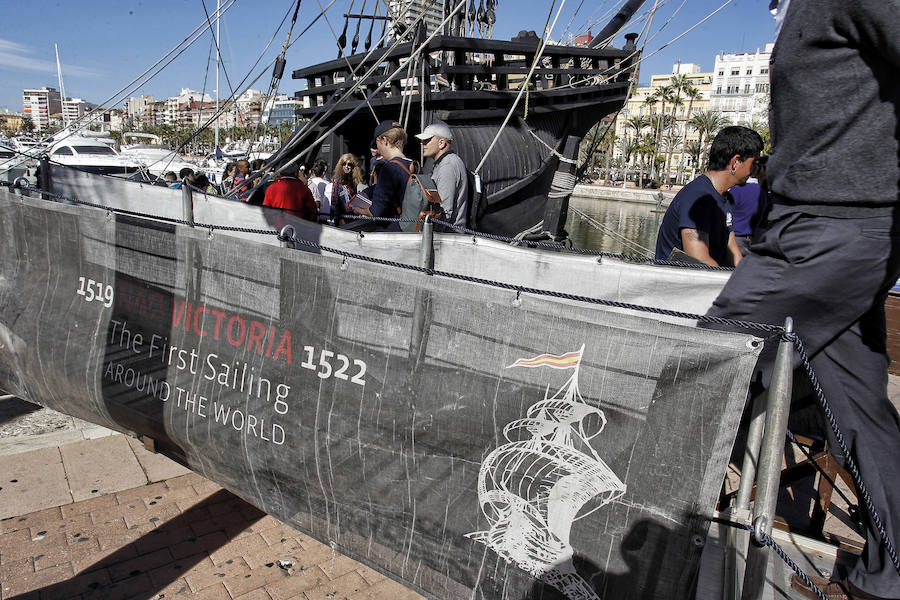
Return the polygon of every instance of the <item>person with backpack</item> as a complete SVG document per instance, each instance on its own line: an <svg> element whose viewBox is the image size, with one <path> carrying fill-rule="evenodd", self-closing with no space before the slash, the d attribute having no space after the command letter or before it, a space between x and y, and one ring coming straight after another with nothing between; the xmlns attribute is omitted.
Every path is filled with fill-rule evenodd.
<svg viewBox="0 0 900 600"><path fill-rule="evenodd" d="M379 171L377 181L372 189L371 204L368 208L355 206L351 207L356 214L375 217L397 217L401 215L403 201L411 173L418 173L418 165L404 155L403 149L408 136L398 121L386 120L378 123L373 136L384 164ZM382 228L387 231L401 231L399 223L393 222Z"/></svg>
<svg viewBox="0 0 900 600"><path fill-rule="evenodd" d="M422 143L422 150L424 158L432 158L434 162L431 174L441 199L445 220L459 227L465 227L468 213L468 180L466 166L461 158L452 149L452 133L447 123L436 121L426 127L422 133L415 136Z"/></svg>

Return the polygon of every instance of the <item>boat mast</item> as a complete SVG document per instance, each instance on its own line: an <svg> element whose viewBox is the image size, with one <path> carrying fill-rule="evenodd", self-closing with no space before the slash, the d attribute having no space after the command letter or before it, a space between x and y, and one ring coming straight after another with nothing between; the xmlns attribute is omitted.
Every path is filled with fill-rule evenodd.
<svg viewBox="0 0 900 600"><path fill-rule="evenodd" d="M216 114L214 128L214 140L215 152L219 147L219 100L220 46L220 29L221 7L221 0L217 0L216 39L215 38L216 52L216 101L215 106Z"/></svg>
<svg viewBox="0 0 900 600"><path fill-rule="evenodd" d="M61 67L59 57L58 49L58 45L54 44L55 49L57 69L58 79L62 101L62 113L64 126L67 127L68 126L68 122L66 118L66 112L64 107L64 103L66 100L66 96L61 73Z"/></svg>

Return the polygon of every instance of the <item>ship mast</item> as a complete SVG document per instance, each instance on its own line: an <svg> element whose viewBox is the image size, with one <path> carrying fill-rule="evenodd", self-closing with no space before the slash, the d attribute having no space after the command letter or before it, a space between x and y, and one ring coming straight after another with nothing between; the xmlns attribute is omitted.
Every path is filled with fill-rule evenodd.
<svg viewBox="0 0 900 600"><path fill-rule="evenodd" d="M64 126L67 127L68 125L68 121L66 118L66 113L65 109L64 104L66 100L66 96L61 73L61 67L59 57L58 49L58 45L54 44L56 56L56 61L58 78L59 86L60 86L62 114Z"/></svg>
<svg viewBox="0 0 900 600"><path fill-rule="evenodd" d="M214 127L214 141L215 151L218 151L219 145L219 85L220 63L220 30L221 8L221 0L217 0L216 39L215 38L216 52L216 101L215 105L216 115Z"/></svg>

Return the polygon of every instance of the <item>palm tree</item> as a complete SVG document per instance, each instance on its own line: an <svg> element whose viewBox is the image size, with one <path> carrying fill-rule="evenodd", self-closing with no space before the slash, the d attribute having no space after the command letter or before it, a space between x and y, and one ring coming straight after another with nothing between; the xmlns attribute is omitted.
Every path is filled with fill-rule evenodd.
<svg viewBox="0 0 900 600"><path fill-rule="evenodd" d="M637 145L633 139L626 136L626 137L621 138L617 141L616 145L622 154L624 168L627 169L628 164L632 157L632 156L636 149ZM627 178L627 173L623 173L623 181Z"/></svg>
<svg viewBox="0 0 900 600"><path fill-rule="evenodd" d="M695 169L698 166L703 149L701 141L697 140L692 140L685 145L686 152L692 157L692 163Z"/></svg>
<svg viewBox="0 0 900 600"><path fill-rule="evenodd" d="M640 116L633 116L628 118L625 122L625 127L630 128L634 130L634 137L637 138L640 134L642 129L650 124L650 121L648 117Z"/></svg>
<svg viewBox="0 0 900 600"><path fill-rule="evenodd" d="M688 100L688 106L686 115L683 150L680 157L677 177L680 179L683 172L684 159L687 152L688 138L687 133L688 133L687 129L691 122L691 114L693 102L702 97L700 90L691 84L688 83L684 90L685 95Z"/></svg>
<svg viewBox="0 0 900 600"><path fill-rule="evenodd" d="M690 122L691 126L699 132L700 136L701 148L705 149L708 143L715 135L721 129L729 124L729 120L719 113L710 111L701 111L691 117ZM701 170L705 169L706 160L704 160L704 165Z"/></svg>

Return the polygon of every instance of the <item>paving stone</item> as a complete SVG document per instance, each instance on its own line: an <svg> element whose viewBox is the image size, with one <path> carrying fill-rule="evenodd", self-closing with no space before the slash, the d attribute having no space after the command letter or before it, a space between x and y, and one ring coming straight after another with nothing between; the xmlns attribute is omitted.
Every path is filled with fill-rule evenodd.
<svg viewBox="0 0 900 600"><path fill-rule="evenodd" d="M316 588L330 581L326 574L318 568L314 568L292 573L286 578L274 582L265 586L266 592L270 595L273 600L288 600L302 594L303 590Z"/></svg>
<svg viewBox="0 0 900 600"><path fill-rule="evenodd" d="M142 573L147 573L151 570L171 562L173 558L168 549L164 548L153 552L113 564L107 567L111 580L115 582L134 577Z"/></svg>
<svg viewBox="0 0 900 600"><path fill-rule="evenodd" d="M89 558L96 558L96 554L99 549L99 545L97 539L90 539L88 543L68 545L64 543L42 548L36 553L32 555L35 571L68 563L79 560L83 561Z"/></svg>
<svg viewBox="0 0 900 600"><path fill-rule="evenodd" d="M99 597L94 593L101 588L110 585L111 581L106 570L101 569L83 573L78 573L72 578L64 581L60 581L49 589L42 592L42 598L56 598L74 596L81 593L84 597L93 598Z"/></svg>
<svg viewBox="0 0 900 600"><path fill-rule="evenodd" d="M220 532L213 532L207 535L188 538L170 548L173 558L177 559L199 553L210 553L224 546L228 540L224 533Z"/></svg>
<svg viewBox="0 0 900 600"><path fill-rule="evenodd" d="M3 561L0 565L0 581L4 581L12 577L18 576L25 572L34 572L34 568L33 559L30 557L25 557L15 560Z"/></svg>
<svg viewBox="0 0 900 600"><path fill-rule="evenodd" d="M129 446L125 436L110 436L69 444L59 447L72 495L75 501L85 500L100 494L134 488L147 483L147 478Z"/></svg>
<svg viewBox="0 0 900 600"><path fill-rule="evenodd" d="M47 508L55 507L72 502L59 449L55 447L50 447L27 452L0 460L0 519L18 515L23 515Z"/></svg>
<svg viewBox="0 0 900 600"><path fill-rule="evenodd" d="M121 491L114 493L119 504L125 504L137 500L143 500L144 498L162 494L169 490L165 482L159 482L148 485L145 485Z"/></svg>
<svg viewBox="0 0 900 600"><path fill-rule="evenodd" d="M156 527L159 527L183 515L175 503L163 505L152 505L146 508L145 512L135 513L130 513L125 515L125 523L130 528L136 525L150 524Z"/></svg>
<svg viewBox="0 0 900 600"><path fill-rule="evenodd" d="M59 531L47 532L40 530L32 536L29 529L24 531L28 534L20 544L11 546L2 551L2 561L15 560L26 557L31 557L51 551L55 548L66 546L65 534Z"/></svg>
<svg viewBox="0 0 900 600"><path fill-rule="evenodd" d="M334 559L320 564L319 567L332 579L336 579L350 572L355 570L359 567L360 563L340 553L336 553Z"/></svg>
<svg viewBox="0 0 900 600"><path fill-rule="evenodd" d="M150 482L155 482L162 481L191 472L190 470L165 456L148 450L144 446L142 441L135 438L128 437L127 440L134 454Z"/></svg>
<svg viewBox="0 0 900 600"><path fill-rule="evenodd" d="M215 585L208 587L198 592L192 593L190 596L191 600L232 600L232 597L222 582Z"/></svg>
<svg viewBox="0 0 900 600"><path fill-rule="evenodd" d="M240 557L229 558L221 562L213 562L213 566L190 574L185 578L193 591L204 590L207 587L221 583L225 578L236 578L241 577L251 573L251 568L244 559Z"/></svg>
<svg viewBox="0 0 900 600"><path fill-rule="evenodd" d="M356 592L350 596L350 600L424 600L424 597L393 580L386 578L381 581L369 587Z"/></svg>
<svg viewBox="0 0 900 600"><path fill-rule="evenodd" d="M90 513L94 511L118 505L116 496L113 494L106 494L79 501L71 504L60 507L63 517L68 518L78 514Z"/></svg>
<svg viewBox="0 0 900 600"><path fill-rule="evenodd" d="M25 572L19 575L3 580L0 584L0 597L4 598L8 598L36 590L44 588L55 583L69 579L74 575L71 564L65 564L35 572Z"/></svg>
<svg viewBox="0 0 900 600"><path fill-rule="evenodd" d="M173 560L159 567L150 570L149 574L155 586L159 587L160 593L165 588L183 586L187 592L191 591L186 578L192 574L206 572L214 568L206 552L193 555Z"/></svg>
<svg viewBox="0 0 900 600"><path fill-rule="evenodd" d="M114 564L137 557L138 555L133 545L127 545L102 548L89 556L73 561L72 565L75 572L84 573L105 569L110 565Z"/></svg>
<svg viewBox="0 0 900 600"><path fill-rule="evenodd" d="M233 600L272 600L272 597L266 592L265 588L260 588L237 597Z"/></svg>
<svg viewBox="0 0 900 600"><path fill-rule="evenodd" d="M107 531L98 536L101 550L112 548L120 548L138 540L148 532L154 529L153 525L148 524L130 528L125 528Z"/></svg>
<svg viewBox="0 0 900 600"><path fill-rule="evenodd" d="M386 579L386 576L375 570L367 566L358 566L356 570L371 586L377 583Z"/></svg>
<svg viewBox="0 0 900 600"><path fill-rule="evenodd" d="M325 600L339 598L346 598L370 587L366 581L356 571L352 571L338 578L311 589L304 590L304 595L310 600Z"/></svg>
<svg viewBox="0 0 900 600"><path fill-rule="evenodd" d="M210 555L214 563L218 564L228 559L242 556L264 554L269 550L269 546L259 534L251 534L230 541L228 545L211 551Z"/></svg>
<svg viewBox="0 0 900 600"><path fill-rule="evenodd" d="M240 576L223 578L223 583L233 598L246 594L255 589L264 587L288 577L287 573L273 564L270 568L264 566L252 569L250 573Z"/></svg>
<svg viewBox="0 0 900 600"><path fill-rule="evenodd" d="M174 489L182 487L186 487L205 482L210 482L206 479L197 473L191 471L183 475L169 479L165 482L169 488Z"/></svg>
<svg viewBox="0 0 900 600"><path fill-rule="evenodd" d="M120 581L101 586L96 591L96 598L125 598L144 597L149 598L153 595L149 593L155 589L149 577L145 572L139 575Z"/></svg>
<svg viewBox="0 0 900 600"><path fill-rule="evenodd" d="M94 523L98 524L119 519L128 516L133 517L143 514L147 512L147 508L141 500L133 500L125 504L118 504L91 512L92 519Z"/></svg>
<svg viewBox="0 0 900 600"><path fill-rule="evenodd" d="M16 531L20 529L32 527L36 523L42 524L46 522L61 520L62 518L61 508L57 506L33 512L19 516L9 517L0 522L0 535Z"/></svg>

